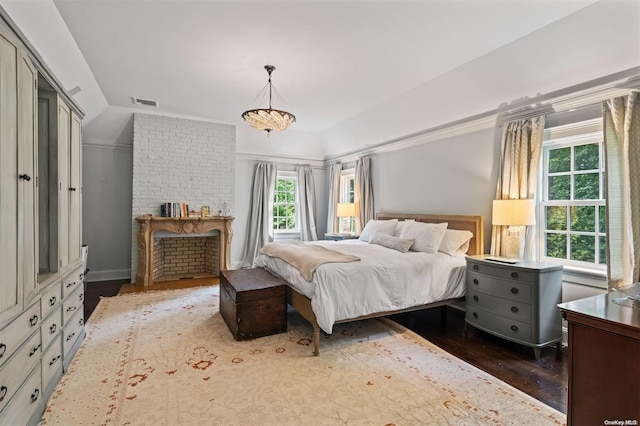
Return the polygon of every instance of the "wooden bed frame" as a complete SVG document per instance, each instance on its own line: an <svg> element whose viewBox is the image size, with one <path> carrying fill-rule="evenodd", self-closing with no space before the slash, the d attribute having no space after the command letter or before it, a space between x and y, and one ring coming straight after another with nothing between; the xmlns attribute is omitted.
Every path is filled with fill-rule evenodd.
<svg viewBox="0 0 640 426"><path fill-rule="evenodd" d="M433 223L439 223L448 222L448 229L466 230L471 231L473 234L467 255L482 254L484 251L484 225L482 216L468 215L446 215L424 214L384 213L377 213L377 219L382 220L394 219L403 220L415 220L420 222ZM287 290L288 303L313 326L313 341L314 347L313 354L319 357L320 335L320 328L317 322L316 317L311 307L311 300L303 294L299 293L289 286ZM454 304L461 299L448 299L423 305L416 306L400 310L380 312L350 319L337 320L336 324L349 322L429 308Z"/></svg>

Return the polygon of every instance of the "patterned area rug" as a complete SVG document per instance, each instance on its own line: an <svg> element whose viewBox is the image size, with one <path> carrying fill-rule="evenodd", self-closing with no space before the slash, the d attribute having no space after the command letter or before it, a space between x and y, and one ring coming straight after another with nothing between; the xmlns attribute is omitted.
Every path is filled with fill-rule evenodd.
<svg viewBox="0 0 640 426"><path fill-rule="evenodd" d="M86 325L87 337L49 401L42 422L46 425L318 425L480 425L565 424L564 415L516 389L443 351L414 333L391 321L377 319L337 325L333 334L322 338L320 357L313 357L311 346L312 328L294 312L289 313L289 332L242 342L234 340L218 311L219 287L213 287L131 294L102 299Z"/></svg>

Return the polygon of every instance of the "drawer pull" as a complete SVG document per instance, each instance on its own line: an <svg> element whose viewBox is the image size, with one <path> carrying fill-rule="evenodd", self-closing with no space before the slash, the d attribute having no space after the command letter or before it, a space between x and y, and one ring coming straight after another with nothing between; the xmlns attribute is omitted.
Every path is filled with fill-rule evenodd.
<svg viewBox="0 0 640 426"><path fill-rule="evenodd" d="M3 400L7 394L8 390L6 386L1 386L0 389L0 402L3 401Z"/></svg>
<svg viewBox="0 0 640 426"><path fill-rule="evenodd" d="M70 306L72 307L68 307L66 311L69 312L73 311L77 309L77 306Z"/></svg>
<svg viewBox="0 0 640 426"><path fill-rule="evenodd" d="M509 328L513 331L516 332L518 331L518 327L515 325L513 325Z"/></svg>
<svg viewBox="0 0 640 426"><path fill-rule="evenodd" d="M480 270L479 269L479 266L477 265L473 265L473 269L476 271Z"/></svg>
<svg viewBox="0 0 640 426"><path fill-rule="evenodd" d="M474 301L478 302L479 300L478 296L476 295L473 296Z"/></svg>
<svg viewBox="0 0 640 426"><path fill-rule="evenodd" d="M29 323L32 327L36 325L37 324L39 319L38 315L34 315L29 319Z"/></svg>
<svg viewBox="0 0 640 426"><path fill-rule="evenodd" d="M512 294L518 294L519 290L518 289L514 287L515 288L511 288L511 290L510 290Z"/></svg>
<svg viewBox="0 0 640 426"><path fill-rule="evenodd" d="M49 363L50 366L56 363L61 357L60 355L55 356L57 357L52 358L50 362Z"/></svg>
<svg viewBox="0 0 640 426"><path fill-rule="evenodd" d="M3 343L0 343L0 358L2 358L6 351L7 346Z"/></svg>
<svg viewBox="0 0 640 426"><path fill-rule="evenodd" d="M514 313L516 313L520 310L517 307L513 306L512 308L511 306L511 311Z"/></svg>
<svg viewBox="0 0 640 426"><path fill-rule="evenodd" d="M75 335L75 332L71 334L72 335L67 336L66 341L68 341L72 339Z"/></svg>
<svg viewBox="0 0 640 426"><path fill-rule="evenodd" d="M50 334L54 334L56 332L57 326L55 323L51 325L49 329L50 333Z"/></svg>
<svg viewBox="0 0 640 426"><path fill-rule="evenodd" d="M34 393L32 393L31 397L31 401L32 403L36 402L39 396L40 390L36 388L35 390L34 388Z"/></svg>
<svg viewBox="0 0 640 426"><path fill-rule="evenodd" d="M80 318L78 322L80 326L84 325L84 321L83 318Z"/></svg>
<svg viewBox="0 0 640 426"><path fill-rule="evenodd" d="M24 180L26 181L30 181L32 177L27 174L21 174L20 173L19 178Z"/></svg>
<svg viewBox="0 0 640 426"><path fill-rule="evenodd" d="M29 357L33 356L38 350L39 349L41 345L39 343L36 347L32 348L32 349L29 354Z"/></svg>
<svg viewBox="0 0 640 426"><path fill-rule="evenodd" d="M518 273L516 272L511 272L511 277L514 278L518 278Z"/></svg>
<svg viewBox="0 0 640 426"><path fill-rule="evenodd" d="M473 282L476 286L477 284L478 286L479 282L477 278L475 278L474 277Z"/></svg>
<svg viewBox="0 0 640 426"><path fill-rule="evenodd" d="M57 300L56 296L52 296L49 301L50 306L54 306Z"/></svg>
<svg viewBox="0 0 640 426"><path fill-rule="evenodd" d="M478 314L476 312L472 312L474 313L472 314L475 319L479 318L478 317Z"/></svg>
<svg viewBox="0 0 640 426"><path fill-rule="evenodd" d="M69 288L76 284L75 282L69 282L66 286L66 288Z"/></svg>

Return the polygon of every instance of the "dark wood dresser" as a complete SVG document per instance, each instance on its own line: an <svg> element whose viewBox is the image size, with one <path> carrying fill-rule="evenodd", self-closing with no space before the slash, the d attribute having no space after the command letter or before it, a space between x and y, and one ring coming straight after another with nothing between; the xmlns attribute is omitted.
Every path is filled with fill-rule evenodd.
<svg viewBox="0 0 640 426"><path fill-rule="evenodd" d="M592 425L615 424L637 425L640 420L640 309L614 303L612 299L622 297L623 293L614 292L569 302L558 305L564 318L568 321L568 353L569 359L567 421L569 425Z"/></svg>

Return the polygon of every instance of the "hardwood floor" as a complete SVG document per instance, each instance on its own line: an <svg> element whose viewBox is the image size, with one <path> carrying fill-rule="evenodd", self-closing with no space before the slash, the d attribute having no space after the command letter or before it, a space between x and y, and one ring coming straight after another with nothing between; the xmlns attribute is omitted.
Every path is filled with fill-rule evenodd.
<svg viewBox="0 0 640 426"><path fill-rule="evenodd" d="M555 347L542 348L539 361L535 360L532 349L504 340L470 327L465 332L463 311L448 307L437 308L390 316L390 318L415 332L455 356L496 377L552 407L566 414L567 396L567 357L566 348L557 351ZM99 298L134 292L146 291L145 289L128 283L128 279L115 281L88 282L85 287L85 319L87 319L98 303ZM184 288L219 284L219 279L202 279L171 281L156 284L152 290ZM441 315L444 308L447 315Z"/></svg>

